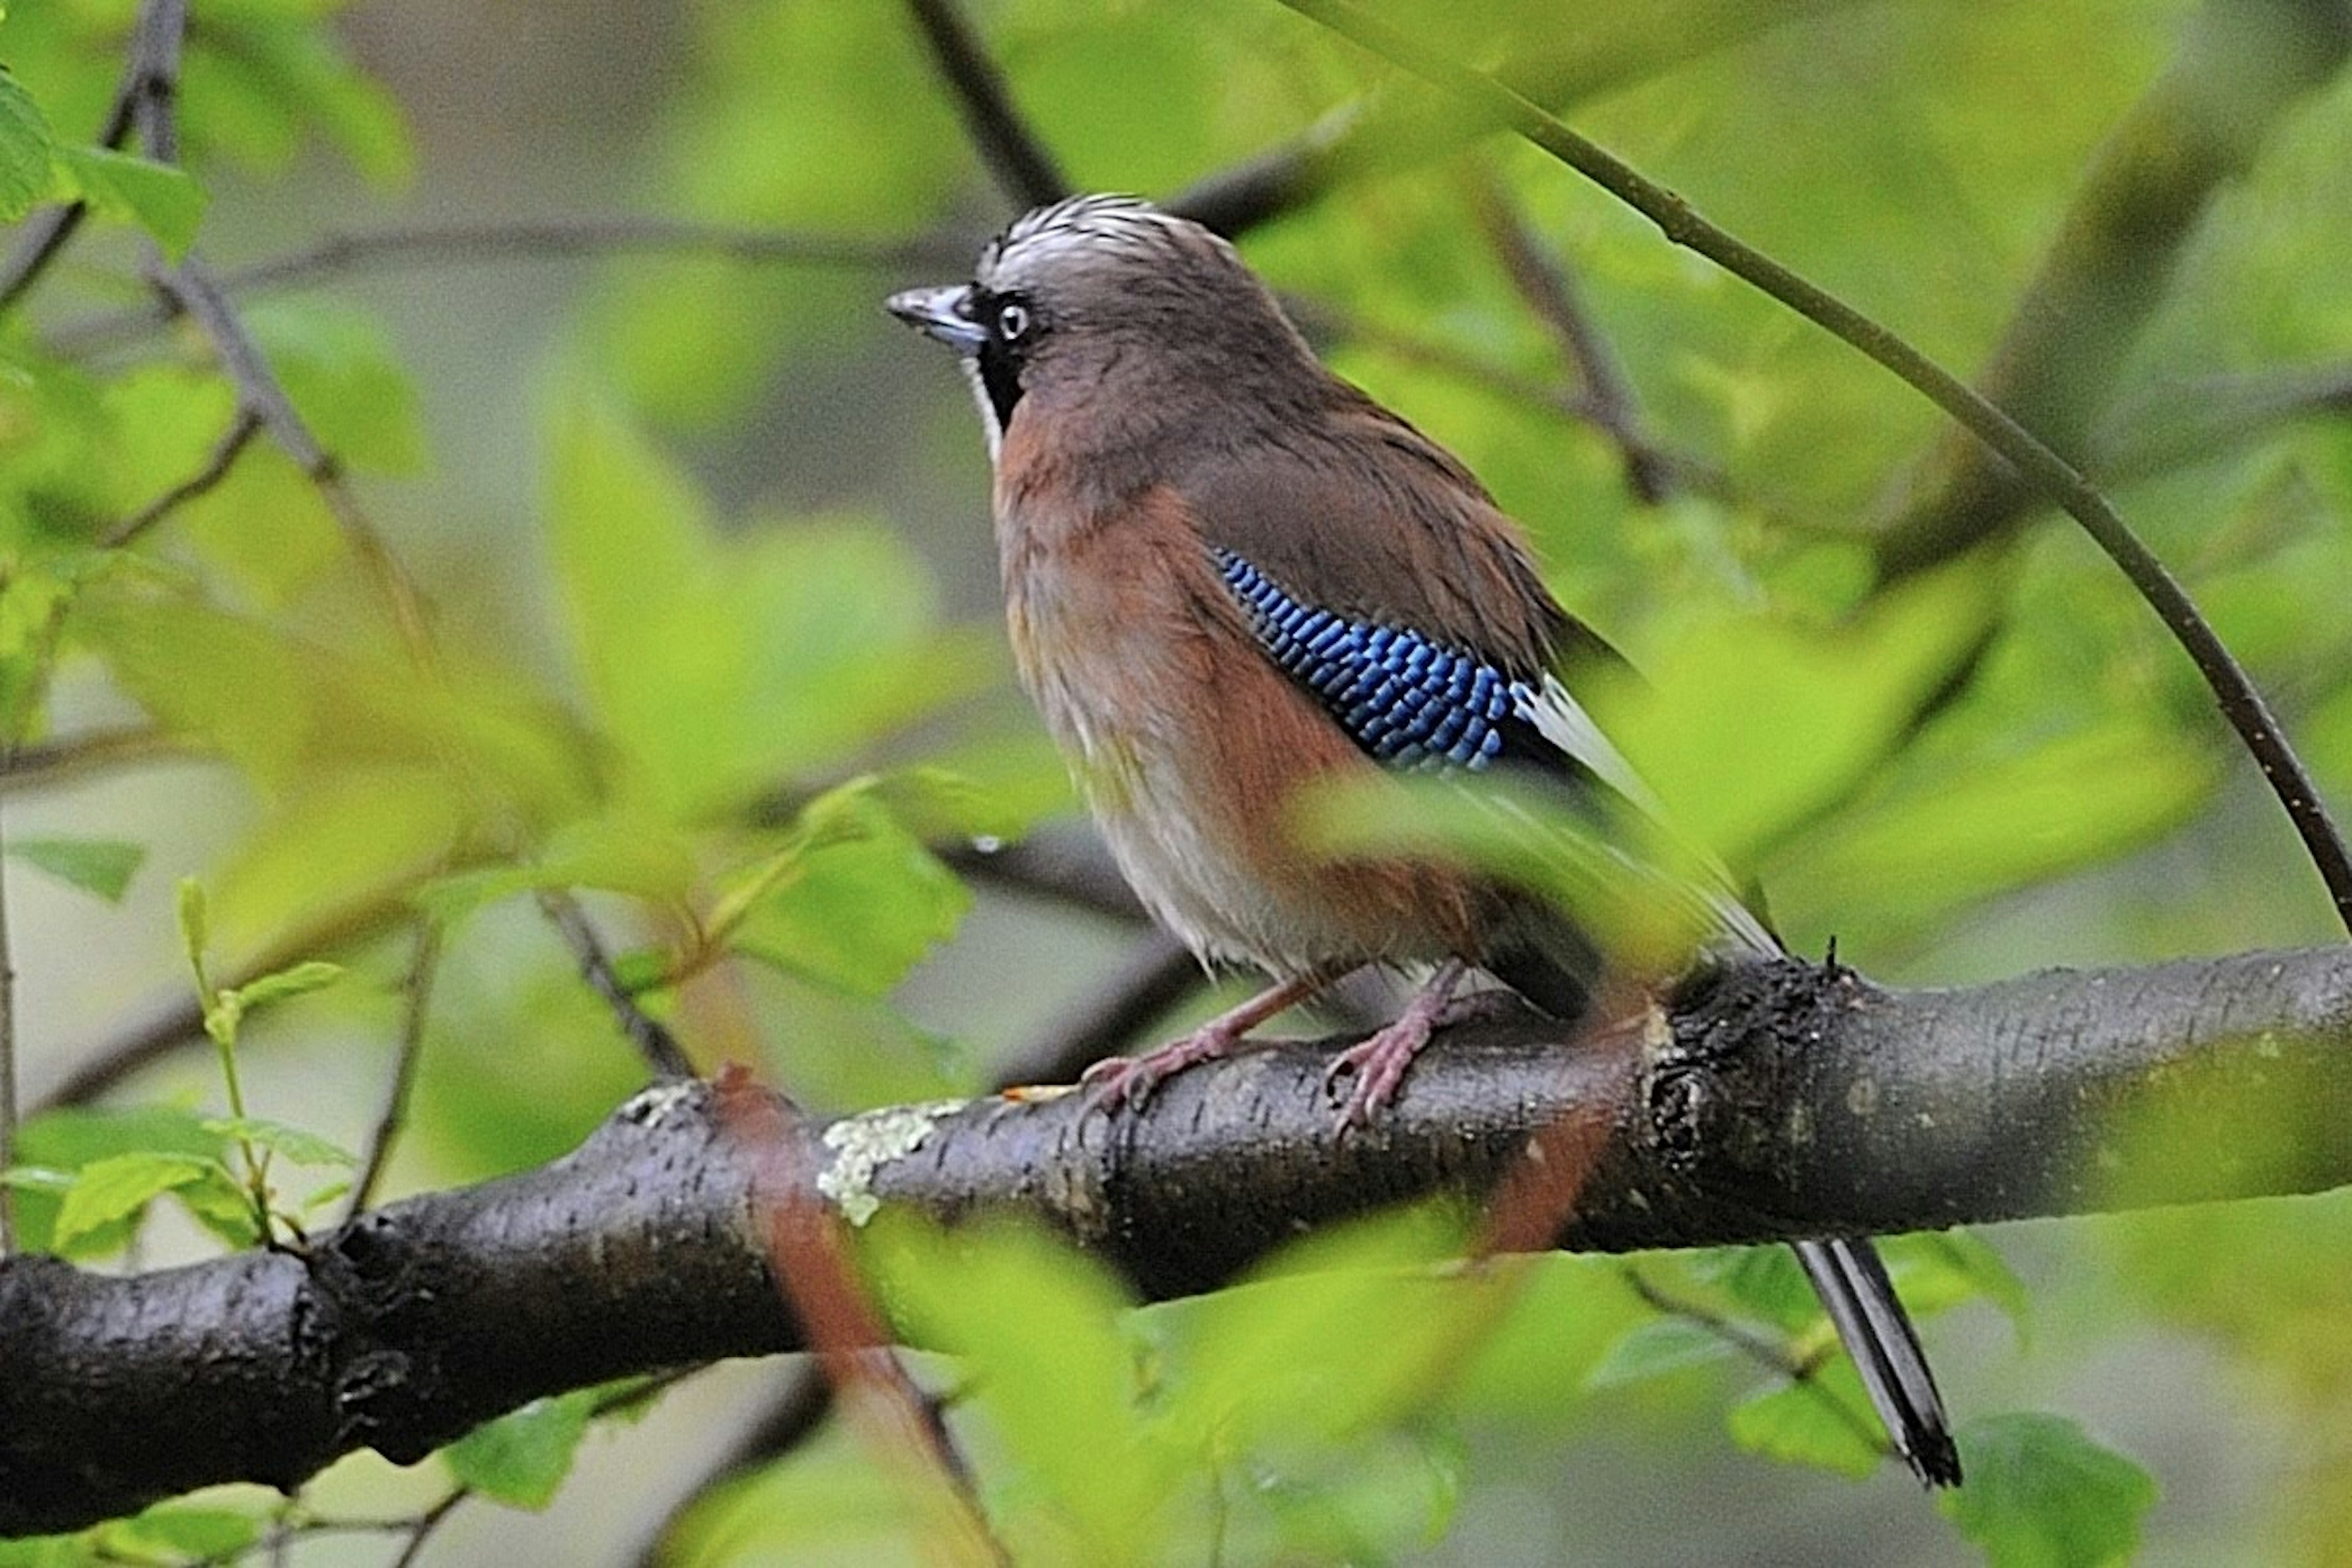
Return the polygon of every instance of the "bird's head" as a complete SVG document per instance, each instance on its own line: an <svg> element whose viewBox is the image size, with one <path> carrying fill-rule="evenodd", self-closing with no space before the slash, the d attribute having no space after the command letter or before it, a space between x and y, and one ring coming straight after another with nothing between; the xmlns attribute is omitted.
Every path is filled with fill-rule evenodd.
<svg viewBox="0 0 2352 1568"><path fill-rule="evenodd" d="M1177 419L1204 407L1246 408L1254 398L1271 404L1318 387L1324 374L1266 289L1227 242L1199 225L1131 197L1090 195L1037 208L1018 218L982 250L971 283L907 290L886 301L890 312L961 354L973 382L992 454L1023 408L1048 409L1056 420L1084 416L1122 429Z"/></svg>

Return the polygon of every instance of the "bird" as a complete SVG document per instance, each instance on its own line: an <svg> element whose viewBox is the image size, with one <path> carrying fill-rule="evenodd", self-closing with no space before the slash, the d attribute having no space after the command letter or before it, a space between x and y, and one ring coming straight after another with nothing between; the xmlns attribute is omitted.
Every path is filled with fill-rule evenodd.
<svg viewBox="0 0 2352 1568"><path fill-rule="evenodd" d="M1459 781L1532 779L1591 809L1591 822L1663 819L1663 808L1571 690L1617 656L1550 594L1525 533L1455 456L1323 364L1268 288L1223 237L1136 196L1087 194L1026 211L984 247L970 281L896 292L885 309L955 352L974 392L992 471L992 518L1013 661L1125 876L1149 911L1206 963L1248 964L1270 977L1267 988L1156 1051L1097 1063L1084 1077L1097 1102L1116 1115L1173 1074L1244 1048L1250 1030L1365 966L1429 972L1393 1021L1334 1058L1326 1082L1352 1074L1340 1130L1376 1120L1477 972L1570 1024L1587 1020L1605 976L1607 939L1554 901L1436 855L1330 853L1306 840L1296 808L1318 791L1422 773ZM1930 1487L1958 1484L1958 1449L1917 1337L1869 1239L1831 1236L1793 1244L1902 1458ZM1719 871L1663 877L1631 851L1614 859L1645 891L1678 888L1706 953L1779 957L1781 946Z"/></svg>

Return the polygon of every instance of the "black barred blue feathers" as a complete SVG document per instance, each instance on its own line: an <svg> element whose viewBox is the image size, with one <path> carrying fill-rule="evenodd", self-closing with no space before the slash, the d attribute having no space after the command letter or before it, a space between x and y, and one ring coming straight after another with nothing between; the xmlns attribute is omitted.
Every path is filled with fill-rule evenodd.
<svg viewBox="0 0 2352 1568"><path fill-rule="evenodd" d="M1536 731L1528 717L1538 698L1534 688L1467 653L1407 628L1356 620L1300 602L1239 554L1219 546L1213 552L1219 571L1247 613L1254 635L1269 658L1312 692L1328 713L1367 753L1381 763L1400 768L1483 768L1507 755L1558 764L1567 760Z"/></svg>

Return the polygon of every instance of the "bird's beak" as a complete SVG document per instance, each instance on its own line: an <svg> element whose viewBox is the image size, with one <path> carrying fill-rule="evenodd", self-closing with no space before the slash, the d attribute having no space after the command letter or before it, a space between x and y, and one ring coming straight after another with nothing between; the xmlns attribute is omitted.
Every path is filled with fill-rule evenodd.
<svg viewBox="0 0 2352 1568"><path fill-rule="evenodd" d="M969 286L956 285L908 290L892 295L885 302L887 310L963 355L976 354L986 339L986 330L970 317L972 291Z"/></svg>

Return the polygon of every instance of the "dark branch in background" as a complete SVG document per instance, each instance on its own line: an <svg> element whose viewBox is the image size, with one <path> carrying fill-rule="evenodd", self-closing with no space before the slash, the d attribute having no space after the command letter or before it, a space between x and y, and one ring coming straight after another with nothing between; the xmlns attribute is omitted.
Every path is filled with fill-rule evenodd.
<svg viewBox="0 0 2352 1568"><path fill-rule="evenodd" d="M175 145L171 106L177 90L179 54L185 24L186 0L144 0L134 21L130 51L97 142L107 149L119 149L135 127L156 126L166 146ZM28 222L17 249L0 271L0 314L16 304L68 243L88 215L87 204L77 201L44 210Z"/></svg>
<svg viewBox="0 0 2352 1568"><path fill-rule="evenodd" d="M908 0L908 10L955 101L969 135L1001 188L1023 208L1050 204L1072 194L1072 188L1048 148L1029 128L1012 101L1009 88L981 41L952 0Z"/></svg>
<svg viewBox="0 0 2352 1568"><path fill-rule="evenodd" d="M2074 516L2124 573L2191 658L2294 824L2343 922L2352 930L2352 857L2315 784L2259 692L2178 582L2084 476L2021 426L1876 321L1697 215L1688 204L1492 78L1431 52L1346 0L1282 0L1290 6L1443 89L1484 116L1510 128L1655 223L1668 240L1701 254L1864 353L1936 404L2017 468L2027 483Z"/></svg>
<svg viewBox="0 0 2352 1568"><path fill-rule="evenodd" d="M2223 185L2252 166L2264 143L2290 112L2352 60L2352 12L2338 0L2212 0L2190 21L2181 51L2103 146L1977 384L1985 400L2005 409L2056 453L2079 461L2094 451L2089 437L2116 398L2131 349L2160 305L2186 246ZM1955 434L1932 453L1874 547L1882 580L1900 579L2012 531L2048 489L2023 479L1986 445Z"/></svg>
<svg viewBox="0 0 2352 1568"><path fill-rule="evenodd" d="M402 226L329 234L306 247L247 266L219 270L215 281L232 296L244 296L320 283L367 272L411 267L512 260L535 262L627 254L663 253L728 258L748 265L787 265L883 270L968 266L976 242L970 237L947 236L889 239L633 215L591 215L569 217ZM86 353L126 341L168 322L176 313L168 302L97 314L61 325L46 335L51 348L64 353Z"/></svg>
<svg viewBox="0 0 2352 1568"><path fill-rule="evenodd" d="M152 724L142 721L106 727L21 747L0 768L0 799L25 791L65 784L95 773L184 755L178 742Z"/></svg>
<svg viewBox="0 0 2352 1568"><path fill-rule="evenodd" d="M319 1238L309 1256L259 1251L160 1273L107 1278L43 1257L0 1264L0 1534L72 1529L207 1483L245 1478L289 1488L359 1446L404 1463L529 1398L646 1371L798 1348L751 1213L751 1164L795 1172L852 1209L861 1196L950 1222L1011 1209L1059 1227L1156 1299L1214 1289L1308 1227L1432 1194L1476 1203L1545 1130L1575 1121L1610 1130L1559 1246L1623 1250L1859 1233L2330 1188L2352 1178L2352 950L2328 948L2099 972L2052 972L1981 988L1890 994L1843 970L1784 961L1728 970L1688 989L1638 1045L1585 1052L1532 1017L1459 1026L1420 1059L1387 1121L1337 1139L1319 1045L1278 1046L1183 1075L1118 1124L1084 1110L1079 1096L881 1110L827 1127L776 1117L789 1148L748 1150L721 1132L746 1121L708 1085L669 1082L635 1098L571 1157L508 1180L395 1204Z"/></svg>
<svg viewBox="0 0 2352 1568"><path fill-rule="evenodd" d="M2340 363L2208 377L2158 388L2114 408L2092 444L2094 469L2124 479L2146 478L2170 471L2231 448L2249 437L2305 417L2352 414L2352 364Z"/></svg>
<svg viewBox="0 0 2352 1568"><path fill-rule="evenodd" d="M1379 91L1326 114L1298 137L1192 184L1163 205L1230 237L1307 206L1350 177L1420 168L1452 153L1486 127L1465 124L1456 111L1419 95ZM1791 0L1788 4L1759 5L1753 0L1697 0L1670 7L1615 7L1593 27L1539 29L1504 68L1504 79L1528 99L1559 108L1598 98L1698 58L1739 47L1792 24L1853 6L1858 0Z"/></svg>
<svg viewBox="0 0 2352 1568"><path fill-rule="evenodd" d="M1472 200L1479 223L1521 298L1554 337L1581 383L1588 416L1617 447L1630 489L1642 502L1654 505L1664 500L1672 489L1673 466L1643 435L1632 389L1611 347L1584 310L1573 280L1564 267L1543 250L1499 181L1487 174L1472 184Z"/></svg>

